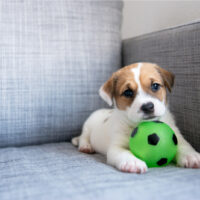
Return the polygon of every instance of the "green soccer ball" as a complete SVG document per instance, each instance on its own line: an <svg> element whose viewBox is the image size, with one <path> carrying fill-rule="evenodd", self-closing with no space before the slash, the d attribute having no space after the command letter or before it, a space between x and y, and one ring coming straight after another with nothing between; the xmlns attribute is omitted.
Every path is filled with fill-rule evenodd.
<svg viewBox="0 0 200 200"><path fill-rule="evenodd" d="M142 122L135 128L131 134L129 143L130 151L137 157L146 162L147 166L150 167L158 167L165 166L170 163L175 156L177 149L177 142L178 144L177 138L174 132L167 124L160 121L145 121L147 122Z"/></svg>

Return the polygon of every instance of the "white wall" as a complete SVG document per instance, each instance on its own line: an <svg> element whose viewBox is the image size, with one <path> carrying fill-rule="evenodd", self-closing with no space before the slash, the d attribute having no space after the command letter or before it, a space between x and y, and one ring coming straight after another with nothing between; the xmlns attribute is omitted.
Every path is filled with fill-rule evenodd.
<svg viewBox="0 0 200 200"><path fill-rule="evenodd" d="M123 20L122 33L122 38L127 38L151 32L178 25L193 21L200 20L200 0L196 1L192 0L182 1L153 1L151 0L147 1L139 0L141 1L131 0L124 0Z"/></svg>

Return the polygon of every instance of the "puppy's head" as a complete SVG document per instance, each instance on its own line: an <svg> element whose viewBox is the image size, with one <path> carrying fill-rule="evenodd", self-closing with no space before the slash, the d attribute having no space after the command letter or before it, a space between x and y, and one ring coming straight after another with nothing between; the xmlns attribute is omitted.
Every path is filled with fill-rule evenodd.
<svg viewBox="0 0 200 200"><path fill-rule="evenodd" d="M112 74L109 80L105 82L99 91L100 96L111 106L113 103L117 109L125 111L129 119L134 122L138 122L142 120L147 120L160 117L165 114L166 108L166 90L168 89L170 92L174 82L174 76L172 73L165 70L155 64L149 63L137 63L125 67Z"/></svg>

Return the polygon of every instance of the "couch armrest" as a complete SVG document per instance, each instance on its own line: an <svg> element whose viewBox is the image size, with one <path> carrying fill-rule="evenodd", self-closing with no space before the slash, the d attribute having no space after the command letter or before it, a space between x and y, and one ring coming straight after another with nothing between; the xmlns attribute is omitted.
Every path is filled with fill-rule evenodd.
<svg viewBox="0 0 200 200"><path fill-rule="evenodd" d="M129 39L123 40L122 50L123 66L127 65L131 63L144 61L156 63L164 68L173 72L176 76L174 89L170 97L170 110L174 113L178 126L187 140L200 152L200 21L164 30Z"/></svg>

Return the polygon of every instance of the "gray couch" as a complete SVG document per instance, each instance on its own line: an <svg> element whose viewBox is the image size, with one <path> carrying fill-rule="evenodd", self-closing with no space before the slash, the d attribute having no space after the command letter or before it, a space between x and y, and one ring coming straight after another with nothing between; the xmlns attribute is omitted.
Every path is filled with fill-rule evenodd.
<svg viewBox="0 0 200 200"><path fill-rule="evenodd" d="M123 66L138 61L155 62L176 74L176 83L170 99L170 106L177 119L177 123L184 135L196 149L200 152L200 114L200 66L200 22L193 23L121 41L120 32L123 5L121 1L67 0L26 0L1 0L0 5L0 200L54 200L113 199L117 200L160 199L190 199L194 200L200 198L200 170L179 168L173 165L162 168L153 168L143 175L123 173L106 164L105 157L97 154L89 155L79 152L69 143L72 137L80 134L82 124L91 112L99 108L106 106L99 97L97 92L101 84L109 77L111 73Z"/></svg>

